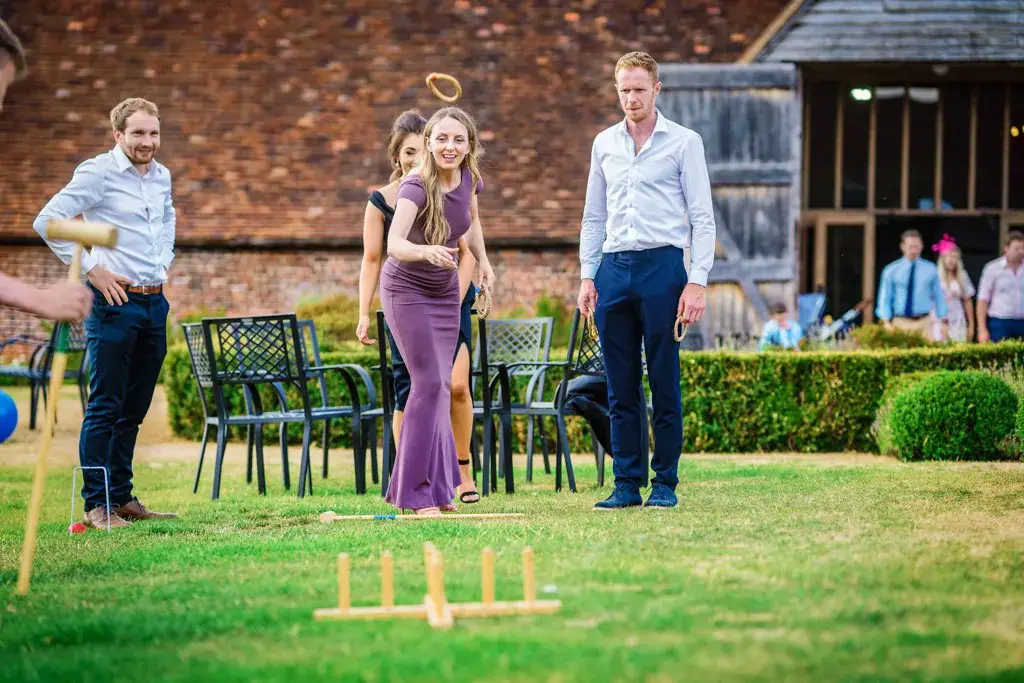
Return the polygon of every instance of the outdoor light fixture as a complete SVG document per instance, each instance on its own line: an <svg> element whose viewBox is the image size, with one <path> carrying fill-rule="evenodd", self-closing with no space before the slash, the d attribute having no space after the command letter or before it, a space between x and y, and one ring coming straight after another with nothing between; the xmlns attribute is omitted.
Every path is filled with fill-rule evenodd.
<svg viewBox="0 0 1024 683"><path fill-rule="evenodd" d="M852 88L850 94L854 100L863 102L872 100L872 91L868 88Z"/></svg>

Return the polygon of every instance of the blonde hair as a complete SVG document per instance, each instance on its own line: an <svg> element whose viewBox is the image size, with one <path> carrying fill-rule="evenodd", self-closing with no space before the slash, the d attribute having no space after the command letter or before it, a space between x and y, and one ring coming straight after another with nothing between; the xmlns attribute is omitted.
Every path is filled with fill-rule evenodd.
<svg viewBox="0 0 1024 683"><path fill-rule="evenodd" d="M956 280L959 284L961 289L961 296L965 295L969 288L969 280L966 271L964 267L960 250L956 247L952 247L939 256L939 276L940 282L945 290L949 291L952 280ZM955 270L954 274L951 276L948 268L945 263L945 257L951 253L955 254L957 258Z"/></svg>
<svg viewBox="0 0 1024 683"><path fill-rule="evenodd" d="M457 107L445 107L435 112L424 127L424 140L425 148L418 170L424 186L426 201L421 213L425 216L424 235L427 245L444 245L450 237L451 229L444 212L445 190L439 178L439 170L430 149L430 140L434 127L446 118L452 118L466 127L468 134L468 151L460 167L463 173L468 170L471 175L474 191L481 176L478 163L483 154L475 122L466 112Z"/></svg>
<svg viewBox="0 0 1024 683"><path fill-rule="evenodd" d="M110 113L110 119L112 127L115 132L125 132L128 117L140 110L159 119L159 112L157 106L153 103L142 98L130 98L121 102L112 109Z"/></svg>
<svg viewBox="0 0 1024 683"><path fill-rule="evenodd" d="M619 71L623 69L636 67L644 69L651 75L654 82L658 83L658 65L654 58L644 52L634 51L621 56L616 63L614 74L617 79Z"/></svg>

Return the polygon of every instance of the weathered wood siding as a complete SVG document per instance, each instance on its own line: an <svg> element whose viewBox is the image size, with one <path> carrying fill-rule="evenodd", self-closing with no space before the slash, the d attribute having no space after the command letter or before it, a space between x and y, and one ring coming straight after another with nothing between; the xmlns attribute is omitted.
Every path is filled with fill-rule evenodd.
<svg viewBox="0 0 1024 683"><path fill-rule="evenodd" d="M801 138L801 112L796 68L790 65L667 65L662 71L663 92L659 97L659 108L665 116L701 134L711 179L718 237L716 264L712 272L708 314L701 331L709 346L718 335L757 334L771 304L759 285L772 282L790 285L796 277L795 227L799 209Z"/></svg>

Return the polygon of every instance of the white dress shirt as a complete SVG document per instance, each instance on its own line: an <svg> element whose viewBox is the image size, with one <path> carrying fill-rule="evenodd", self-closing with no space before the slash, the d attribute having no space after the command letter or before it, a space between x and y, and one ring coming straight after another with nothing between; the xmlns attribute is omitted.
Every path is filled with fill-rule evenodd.
<svg viewBox="0 0 1024 683"><path fill-rule="evenodd" d="M169 169L153 160L146 175L141 175L118 144L113 150L83 162L75 171L72 180L48 202L33 224L35 230L65 264L70 264L74 246L71 242L46 239L46 227L51 219L71 219L81 215L88 221L110 224L118 228L117 245L112 249L97 247L83 253L82 264L84 274L99 265L130 280L132 285L158 285L167 281L167 273L174 256L176 214L172 202L172 184Z"/></svg>
<svg viewBox="0 0 1024 683"><path fill-rule="evenodd" d="M599 133L593 145L580 242L581 276L585 279L594 279L604 253L644 250L668 246L691 250L691 264L688 281L705 287L714 259L716 232L711 189L702 140L699 134L668 119L656 110L656 124L653 133L638 153L634 154L635 145L623 121Z"/></svg>

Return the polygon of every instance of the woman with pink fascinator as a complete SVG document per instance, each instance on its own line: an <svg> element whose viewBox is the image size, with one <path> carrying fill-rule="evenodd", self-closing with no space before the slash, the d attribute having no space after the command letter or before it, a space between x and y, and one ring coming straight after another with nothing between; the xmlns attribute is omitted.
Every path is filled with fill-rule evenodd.
<svg viewBox="0 0 1024 683"><path fill-rule="evenodd" d="M974 335L975 324L973 300L976 291L963 265L960 249L953 238L946 234L932 248L938 255L938 269L941 286L946 298L948 310L948 337L944 340L940 324L936 324L934 330L935 339L939 341L947 341L961 342L970 341Z"/></svg>

